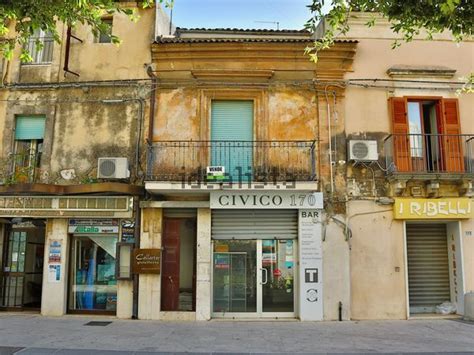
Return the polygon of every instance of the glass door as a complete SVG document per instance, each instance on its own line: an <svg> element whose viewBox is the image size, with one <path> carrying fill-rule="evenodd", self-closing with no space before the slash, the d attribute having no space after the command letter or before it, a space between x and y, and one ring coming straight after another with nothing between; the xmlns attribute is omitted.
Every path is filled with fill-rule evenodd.
<svg viewBox="0 0 474 355"><path fill-rule="evenodd" d="M294 240L262 240L261 261L261 265L262 279L261 283L262 287L262 312L265 314L290 313L294 313L294 288L295 282L294 278L295 274L294 269Z"/></svg>
<svg viewBox="0 0 474 355"><path fill-rule="evenodd" d="M255 318L266 317L270 318L295 317L295 296L294 287L296 274L294 270L295 262L294 257L295 249L295 240L215 240L213 258L213 317L248 318Z"/></svg>

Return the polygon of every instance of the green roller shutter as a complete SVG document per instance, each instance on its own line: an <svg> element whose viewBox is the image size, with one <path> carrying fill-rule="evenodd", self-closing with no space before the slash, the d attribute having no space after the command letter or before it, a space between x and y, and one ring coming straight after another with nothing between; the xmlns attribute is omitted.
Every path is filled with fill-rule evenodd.
<svg viewBox="0 0 474 355"><path fill-rule="evenodd" d="M16 120L15 135L15 140L25 140L42 139L44 138L45 124L45 116L17 116Z"/></svg>
<svg viewBox="0 0 474 355"><path fill-rule="evenodd" d="M252 173L253 159L253 101L229 100L217 100L212 102L211 115L211 164L214 166L224 166L227 174L231 177L234 182L238 180L239 174L239 170L242 169L242 175ZM244 176L243 178L244 182L249 177Z"/></svg>

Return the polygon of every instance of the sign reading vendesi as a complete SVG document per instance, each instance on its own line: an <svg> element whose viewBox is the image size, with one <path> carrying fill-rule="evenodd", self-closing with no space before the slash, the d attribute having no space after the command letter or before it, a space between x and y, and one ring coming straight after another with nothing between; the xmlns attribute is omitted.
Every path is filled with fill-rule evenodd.
<svg viewBox="0 0 474 355"><path fill-rule="evenodd" d="M466 198L451 198L429 199L396 198L394 205L394 219L466 219L473 218L474 216L473 200Z"/></svg>
<svg viewBox="0 0 474 355"><path fill-rule="evenodd" d="M323 194L319 192L305 192L283 191L216 191L210 193L210 209L242 209L246 208L259 209L323 209Z"/></svg>

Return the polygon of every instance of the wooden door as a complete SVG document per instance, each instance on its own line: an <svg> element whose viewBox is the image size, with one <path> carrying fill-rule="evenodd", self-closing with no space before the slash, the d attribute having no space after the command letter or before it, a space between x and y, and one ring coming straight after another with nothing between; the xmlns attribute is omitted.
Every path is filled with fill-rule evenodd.
<svg viewBox="0 0 474 355"><path fill-rule="evenodd" d="M407 103L405 98L398 98L394 97L389 99L389 107L391 114L392 122L393 144L393 157L394 163L398 172L408 172L412 170L410 151L409 130L407 113L407 109L406 107Z"/></svg>
<svg viewBox="0 0 474 355"><path fill-rule="evenodd" d="M443 129L442 133L446 135L443 140L443 148L444 166L446 172L464 172L463 142L462 140L459 116L458 101L457 99L442 99L443 122L442 120Z"/></svg>
<svg viewBox="0 0 474 355"><path fill-rule="evenodd" d="M170 219L166 218L164 220L162 244L162 257L161 308L162 311L177 311L179 307L179 288L180 282L179 278L180 272L180 219Z"/></svg>

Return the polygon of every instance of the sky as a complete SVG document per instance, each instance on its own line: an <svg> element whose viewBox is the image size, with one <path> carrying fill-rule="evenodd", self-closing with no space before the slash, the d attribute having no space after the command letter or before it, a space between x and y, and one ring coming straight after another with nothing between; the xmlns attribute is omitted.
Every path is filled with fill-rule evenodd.
<svg viewBox="0 0 474 355"><path fill-rule="evenodd" d="M312 0L174 0L173 15L173 22L176 27L197 28L240 28L277 29L276 23L260 23L255 21L260 21L279 22L279 29L303 29L304 25L311 16L307 6Z"/></svg>

